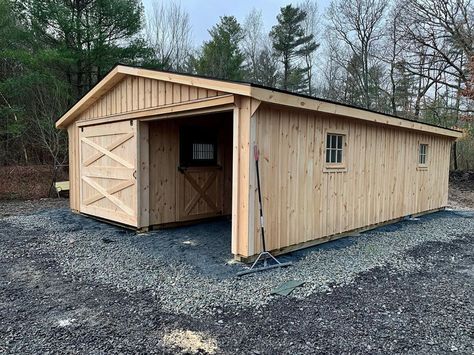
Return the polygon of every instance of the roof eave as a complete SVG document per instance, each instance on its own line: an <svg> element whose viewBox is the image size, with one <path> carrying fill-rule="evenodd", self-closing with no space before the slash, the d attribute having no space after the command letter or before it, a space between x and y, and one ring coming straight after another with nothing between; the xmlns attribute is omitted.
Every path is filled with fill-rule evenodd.
<svg viewBox="0 0 474 355"><path fill-rule="evenodd" d="M188 75L127 66L118 64L83 97L60 118L56 123L57 128L65 129L84 111L100 98L107 91L114 86L127 75L142 77L157 80L161 80L173 83L197 87L239 95L251 97L264 102L333 114L391 126L451 137L457 139L463 136L462 132L441 127L408 120L332 102L325 101L314 98L304 97L266 88L255 86L248 84Z"/></svg>
<svg viewBox="0 0 474 355"><path fill-rule="evenodd" d="M262 88L258 87L252 87L251 96L263 102L267 102L280 105L321 112L337 115L390 126L450 137L454 139L462 138L463 133L459 131L431 125L405 119L390 116L362 109L347 106L340 104L323 101L317 99L307 98Z"/></svg>

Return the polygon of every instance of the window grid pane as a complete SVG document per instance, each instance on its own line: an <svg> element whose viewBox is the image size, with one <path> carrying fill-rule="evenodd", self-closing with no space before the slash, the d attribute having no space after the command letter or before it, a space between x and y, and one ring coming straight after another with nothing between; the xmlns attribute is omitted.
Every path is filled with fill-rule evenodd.
<svg viewBox="0 0 474 355"><path fill-rule="evenodd" d="M332 163L341 164L343 161L343 135L333 134L327 134L326 143L326 163Z"/></svg>
<svg viewBox="0 0 474 355"><path fill-rule="evenodd" d="M419 149L419 164L424 165L426 165L427 150L428 146L427 144L420 144Z"/></svg>

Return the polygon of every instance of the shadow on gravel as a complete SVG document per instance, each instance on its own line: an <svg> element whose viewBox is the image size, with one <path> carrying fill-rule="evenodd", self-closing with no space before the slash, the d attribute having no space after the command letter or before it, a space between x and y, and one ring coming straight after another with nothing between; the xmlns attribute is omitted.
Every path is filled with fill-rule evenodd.
<svg viewBox="0 0 474 355"><path fill-rule="evenodd" d="M289 261L296 262L316 251L333 250L337 250L350 247L359 242L361 235L372 237L370 236L376 237L376 233L386 233L397 232L416 224L438 219L449 218L474 218L474 211L462 211L446 210L424 215L412 220L406 219L398 222L375 228L365 232L361 232L360 235L356 234L311 247L280 256L283 261Z"/></svg>
<svg viewBox="0 0 474 355"><path fill-rule="evenodd" d="M90 231L101 231L114 233L119 237L126 235L136 235L136 232L132 230L116 226L110 224L99 220L71 212L68 208L61 208L59 209L44 209L34 214L37 215L44 216L56 221L61 222L54 228L58 231L63 232Z"/></svg>
<svg viewBox="0 0 474 355"><path fill-rule="evenodd" d="M138 237L133 239L132 244L142 252L148 255L158 257L164 254L171 260L178 260L191 266L202 275L219 279L235 276L236 272L241 271L241 265L232 263L233 257L231 253L231 222L219 220L183 227L164 229L138 235Z"/></svg>
<svg viewBox="0 0 474 355"><path fill-rule="evenodd" d="M107 237L103 239L104 244L111 243L108 247L113 248L115 243L127 243L146 255L158 258L164 255L171 261L179 261L187 264L196 270L201 275L217 279L222 279L234 277L238 271L242 271L242 263L232 263L231 244L231 222L227 220L205 222L194 225L158 230L141 234L100 221L70 212L66 207L59 209L45 209L37 213L61 222L56 228L58 232L65 232L88 231L95 232L99 231ZM330 250L338 250L348 248L360 242L361 236L377 238L377 233L388 233L400 231L412 225L443 218L474 218L474 211L455 211L447 210L422 216L415 220L405 220L365 232L358 235L350 236L283 255L277 258L282 262L291 262L296 263L314 252Z"/></svg>

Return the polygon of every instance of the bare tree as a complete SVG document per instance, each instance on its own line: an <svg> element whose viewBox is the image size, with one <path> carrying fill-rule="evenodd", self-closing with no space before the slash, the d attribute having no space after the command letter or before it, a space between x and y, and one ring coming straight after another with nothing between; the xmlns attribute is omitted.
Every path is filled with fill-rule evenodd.
<svg viewBox="0 0 474 355"><path fill-rule="evenodd" d="M245 64L247 71L247 76L250 81L257 81L258 64L260 55L264 48L264 38L265 38L263 25L262 14L261 10L258 10L254 8L247 16L244 21L243 26L244 36L242 42L242 47L245 58Z"/></svg>
<svg viewBox="0 0 474 355"><path fill-rule="evenodd" d="M320 47L319 40L321 29L321 15L320 17L318 6L316 1L308 0L304 1L297 6L307 14L305 18L302 22L302 26L306 36L312 35L316 42L317 47ZM313 76L316 63L316 50L312 50L310 51L304 51L303 56L305 63L306 78L308 82L308 94L313 96L314 92L314 80Z"/></svg>
<svg viewBox="0 0 474 355"><path fill-rule="evenodd" d="M446 98L452 96L451 105L446 99L444 105L450 105L451 114L446 112L442 115L451 120L451 124L457 125L462 112L468 110L470 106L462 95L463 88L468 84L468 59L474 55L474 7L471 0L455 0L451 1L439 0L405 0L403 4L405 11L403 18L403 29L406 41L423 53L424 57L418 66L407 66L408 69L418 76L420 81L426 81L434 87L434 104L438 103L438 91L442 89ZM453 145L453 157L454 169L458 169L458 162L457 141ZM415 108L415 117L419 116L419 99L426 93L421 92L418 96ZM432 111L438 116L439 109L433 107Z"/></svg>
<svg viewBox="0 0 474 355"><path fill-rule="evenodd" d="M326 30L324 34L324 42L322 55L324 56L324 63L322 69L322 75L324 80L321 86L321 96L330 100L344 102L348 102L346 93L347 93L346 87L347 61L345 58L348 56L346 49L342 47L333 32Z"/></svg>
<svg viewBox="0 0 474 355"><path fill-rule="evenodd" d="M333 0L330 5L327 12L328 28L343 44L349 48L352 53L351 57L360 63L358 75L358 84L363 95L362 103L367 108L371 108L370 90L369 89L371 60L374 59L373 53L384 34L383 30L384 26L384 17L388 4L388 0L356 0L348 2L341 0Z"/></svg>
<svg viewBox="0 0 474 355"><path fill-rule="evenodd" d="M419 119L421 108L421 102L432 88L436 88L434 95L437 96L437 89L436 85L439 81L446 66L444 62L440 61L429 55L430 49L422 46L418 43L413 41L404 29L404 24L406 13L406 9L403 5L403 0L392 3L392 8L389 15L389 21L385 38L383 50L375 55L388 66L388 75L390 82L390 87L387 93L390 98L390 106L392 114L396 115L402 112L404 115ZM409 102L411 98L413 106L409 108ZM429 71L429 76L423 75Z"/></svg>
<svg viewBox="0 0 474 355"><path fill-rule="evenodd" d="M402 4L406 11L403 17L404 33L411 42L428 49L426 51L427 55L437 60L446 63L446 67L445 71L448 75L447 79L454 79L443 83L456 89L458 78L464 83L467 83L466 62L466 58L470 58L474 53L474 7L471 0L456 0L452 1L438 0L407 0Z"/></svg>
<svg viewBox="0 0 474 355"><path fill-rule="evenodd" d="M173 1L163 1L161 2L154 2L152 6L152 11L148 17L146 31L148 42L154 53L159 65L166 70L174 70L183 71L192 49L191 28L189 14L182 8L180 4Z"/></svg>
<svg viewBox="0 0 474 355"><path fill-rule="evenodd" d="M403 50L403 45L401 45L401 37L399 28L399 24L401 15L401 9L395 4L391 9L388 17L389 19L386 28L386 33L384 42L382 48L383 50L375 54L376 57L386 64L388 68L389 87L386 91L390 102L390 111L393 115L397 115L399 111L399 104L398 99L401 94L401 86L404 86L406 92L406 85L401 84L404 78L399 76L399 72L402 66L403 60L402 56ZM406 109L406 103L401 106Z"/></svg>
<svg viewBox="0 0 474 355"><path fill-rule="evenodd" d="M64 169L68 160L67 147L67 134L62 130L56 129L55 124L58 112L63 112L67 106L67 98L64 92L64 87L59 81L51 81L47 87L44 85L32 85L27 92L31 100L31 113L32 127L30 127L31 143L40 148L40 150L48 153L48 157L47 161L51 162L52 174L51 188L57 179L57 175L60 169Z"/></svg>

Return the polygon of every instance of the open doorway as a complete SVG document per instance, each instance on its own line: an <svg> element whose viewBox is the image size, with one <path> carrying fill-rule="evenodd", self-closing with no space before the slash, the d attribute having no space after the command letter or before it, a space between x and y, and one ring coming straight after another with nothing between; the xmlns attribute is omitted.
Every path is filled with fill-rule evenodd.
<svg viewBox="0 0 474 355"><path fill-rule="evenodd" d="M232 122L233 116L231 111L195 116L153 121L149 121L149 131L150 197L150 225L167 225L231 215L232 205L232 167L233 141Z"/></svg>

